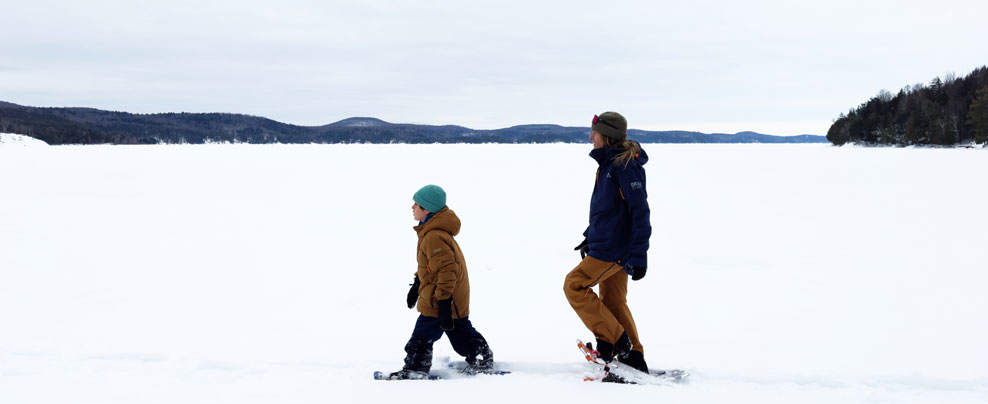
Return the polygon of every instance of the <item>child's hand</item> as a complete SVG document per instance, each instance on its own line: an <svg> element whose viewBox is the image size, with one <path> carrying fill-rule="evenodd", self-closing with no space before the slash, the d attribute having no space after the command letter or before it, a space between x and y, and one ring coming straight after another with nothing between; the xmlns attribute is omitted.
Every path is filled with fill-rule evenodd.
<svg viewBox="0 0 988 404"><path fill-rule="evenodd" d="M407 297L407 305L409 309L413 308L416 304L418 299L418 289L420 285L420 282L416 274L414 279L413 284L410 284L411 287L408 292Z"/></svg>
<svg viewBox="0 0 988 404"><path fill-rule="evenodd" d="M445 331L449 331L454 329L454 324L452 316L452 310L451 308L452 298L444 300L437 301L438 307L438 317L440 321L441 329Z"/></svg>

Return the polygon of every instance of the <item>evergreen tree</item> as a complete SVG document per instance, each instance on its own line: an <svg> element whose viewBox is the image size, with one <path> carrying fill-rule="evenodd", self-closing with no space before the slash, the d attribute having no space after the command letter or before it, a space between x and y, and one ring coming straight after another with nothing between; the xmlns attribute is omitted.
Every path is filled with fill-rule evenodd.
<svg viewBox="0 0 988 404"><path fill-rule="evenodd" d="M843 145L851 141L850 134L848 130L848 122L850 118L842 114L828 130L827 139L830 142L835 145Z"/></svg>
<svg viewBox="0 0 988 404"><path fill-rule="evenodd" d="M968 112L968 123L973 129L975 141L980 144L988 143L988 84L977 91L975 99L972 102Z"/></svg>

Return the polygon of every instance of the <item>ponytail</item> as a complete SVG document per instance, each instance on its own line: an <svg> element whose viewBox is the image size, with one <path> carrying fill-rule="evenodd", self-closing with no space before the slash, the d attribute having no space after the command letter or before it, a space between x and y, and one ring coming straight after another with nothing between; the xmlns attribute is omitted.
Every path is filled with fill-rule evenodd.
<svg viewBox="0 0 988 404"><path fill-rule="evenodd" d="M623 164L626 168L632 159L636 158L641 149L640 144L634 141L626 139L618 140L605 136L604 137L606 146L619 148L622 150L612 159L615 163Z"/></svg>

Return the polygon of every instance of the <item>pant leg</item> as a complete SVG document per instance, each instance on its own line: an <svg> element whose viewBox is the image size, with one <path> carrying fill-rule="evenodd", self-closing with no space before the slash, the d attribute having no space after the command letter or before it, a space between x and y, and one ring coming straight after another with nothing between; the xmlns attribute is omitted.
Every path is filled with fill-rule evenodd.
<svg viewBox="0 0 988 404"><path fill-rule="evenodd" d="M628 288L628 280L629 276L622 270L620 273L613 275L600 283L600 297L603 303L615 317L617 321L621 324L627 334L633 345L632 349L643 353L643 347L640 341L636 325L626 299Z"/></svg>
<svg viewBox="0 0 988 404"><path fill-rule="evenodd" d="M599 283L605 281L611 277L624 272L620 265L604 261L588 256L566 276L564 283L564 292L571 306L586 326L597 338L614 344L624 332L624 328L614 315L603 303L592 288Z"/></svg>
<svg viewBox="0 0 988 404"><path fill-rule="evenodd" d="M427 372L431 369L434 342L441 338L443 332L438 318L420 315L417 320L411 337L405 346L406 356L404 360L404 370L408 370L422 372Z"/></svg>
<svg viewBox="0 0 988 404"><path fill-rule="evenodd" d="M455 352L461 356L465 357L466 361L472 365L489 366L493 365L493 354L486 340L472 325L468 317L454 320L454 329L446 332L448 337ZM481 357L478 363L477 356Z"/></svg>

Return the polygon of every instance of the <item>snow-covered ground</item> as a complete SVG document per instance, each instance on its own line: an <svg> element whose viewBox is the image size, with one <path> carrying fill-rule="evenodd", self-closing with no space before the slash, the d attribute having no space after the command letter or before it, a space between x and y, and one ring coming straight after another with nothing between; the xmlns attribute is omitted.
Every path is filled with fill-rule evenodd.
<svg viewBox="0 0 988 404"><path fill-rule="evenodd" d="M47 146L48 144L41 140L28 136L16 134L0 133L0 147L9 146Z"/></svg>
<svg viewBox="0 0 988 404"><path fill-rule="evenodd" d="M988 247L988 189L983 185L988 159L984 150L834 148L826 145L645 145L651 157L647 170L653 226L648 277L630 285L629 302L638 322L650 367L689 369L693 382L680 386L624 386L582 382L586 367L573 342L591 337L563 298L562 279L580 258L572 249L582 238L595 168L588 145L203 145L197 146L80 146L0 149L0 403L298 403L459 401L463 402L874 403L988 403ZM381 382L370 379L373 370L398 370L416 314L403 301L415 267L411 194L428 182L442 185L464 225L459 240L469 265L472 287L471 319L512 374L427 382ZM455 356L445 339L436 344L437 358Z"/></svg>

